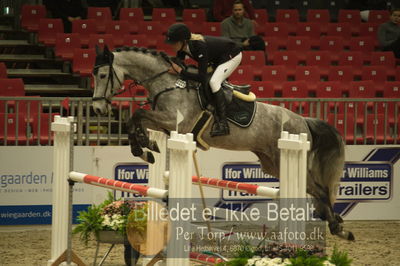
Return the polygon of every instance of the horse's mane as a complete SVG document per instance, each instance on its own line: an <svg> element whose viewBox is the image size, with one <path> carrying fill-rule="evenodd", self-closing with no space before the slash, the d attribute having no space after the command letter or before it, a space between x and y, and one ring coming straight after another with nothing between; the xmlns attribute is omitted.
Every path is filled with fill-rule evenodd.
<svg viewBox="0 0 400 266"><path fill-rule="evenodd" d="M162 51L158 51L151 49L150 49L143 47L134 47L136 46L131 47L125 46L126 47L117 48L112 51L117 52L123 52L123 51L127 52L132 51L137 52L141 52L144 54L153 55L151 56L157 57L161 57L165 62L169 63L171 59L171 57L164 52Z"/></svg>

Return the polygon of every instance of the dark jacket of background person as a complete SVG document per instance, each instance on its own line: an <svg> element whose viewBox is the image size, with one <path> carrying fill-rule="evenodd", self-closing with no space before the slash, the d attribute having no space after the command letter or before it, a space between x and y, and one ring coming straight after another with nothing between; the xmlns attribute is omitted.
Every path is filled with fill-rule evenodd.
<svg viewBox="0 0 400 266"><path fill-rule="evenodd" d="M385 49L390 48L392 44L394 44L400 37L400 26L390 21L389 21L385 23L384 23L379 26L378 33L378 40L381 47Z"/></svg>
<svg viewBox="0 0 400 266"><path fill-rule="evenodd" d="M241 46L242 46L242 42L247 39L248 39L255 34L254 31L254 26L251 20L243 17L242 24L238 24L232 15L222 21L221 26L222 37L223 36L229 38L233 40L239 44Z"/></svg>
<svg viewBox="0 0 400 266"><path fill-rule="evenodd" d="M215 20L218 21L222 21L226 18L232 15L232 7L235 1L236 0L214 0L213 7L213 15ZM255 19L254 10L253 6L250 4L249 0L243 0L242 2L243 4L248 17L252 20L254 20Z"/></svg>
<svg viewBox="0 0 400 266"><path fill-rule="evenodd" d="M43 2L47 9L51 14L53 18L62 18L64 26L64 31L68 33L71 32L72 24L68 17L78 18L77 17L83 18L81 19L86 18L87 12L86 6L82 0L44 0Z"/></svg>

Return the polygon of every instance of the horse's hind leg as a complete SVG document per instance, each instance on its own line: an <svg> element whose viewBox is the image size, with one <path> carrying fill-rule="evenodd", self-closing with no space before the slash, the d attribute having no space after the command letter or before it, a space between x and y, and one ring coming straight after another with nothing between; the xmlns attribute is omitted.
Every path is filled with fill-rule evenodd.
<svg viewBox="0 0 400 266"><path fill-rule="evenodd" d="M339 215L334 212L333 207L333 202L336 197L336 188L338 184L338 181L342 167L342 158L334 156L330 160L324 161L329 163L324 163L321 157L314 159L319 160L312 162L313 168L309 170L308 174L309 176L307 182L307 192L314 197L314 202L317 214L323 220L327 220L331 234L335 235L348 240L354 240L354 236L350 231L345 231L342 224L343 220Z"/></svg>

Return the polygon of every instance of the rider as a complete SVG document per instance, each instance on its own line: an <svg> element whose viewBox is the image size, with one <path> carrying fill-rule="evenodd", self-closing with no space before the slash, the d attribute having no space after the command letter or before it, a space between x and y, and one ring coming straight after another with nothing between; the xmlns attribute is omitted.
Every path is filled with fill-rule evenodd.
<svg viewBox="0 0 400 266"><path fill-rule="evenodd" d="M242 58L241 48L233 41L224 37L205 36L198 34L193 34L185 24L177 23L169 27L166 38L166 43L171 44L179 59L184 60L186 54L198 62L198 73L193 73L189 72L172 62L172 65L169 71L171 73L179 73L185 78L201 82L204 87L207 87L207 69L209 64L213 66L215 70L209 82L210 87L216 102L216 107L217 115L210 134L212 136L220 136L229 134L229 126L226 119L226 106L224 94L221 88L222 82L230 76L240 63Z"/></svg>

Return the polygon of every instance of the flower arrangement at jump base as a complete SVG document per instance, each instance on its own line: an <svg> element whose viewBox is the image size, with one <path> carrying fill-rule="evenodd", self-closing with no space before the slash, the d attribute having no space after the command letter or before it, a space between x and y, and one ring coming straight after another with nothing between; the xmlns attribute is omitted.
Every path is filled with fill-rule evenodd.
<svg viewBox="0 0 400 266"><path fill-rule="evenodd" d="M80 238L86 245L93 235L98 238L100 233L104 231L110 231L119 233L121 236L125 236L127 231L127 227L142 234L146 231L147 217L146 215L139 216L138 213L147 213L147 202L137 201L133 201L115 200L113 195L110 191L106 200L102 203L98 205L92 205L88 207L87 211L81 211L77 217L78 225L74 228L73 233L80 235ZM141 217L141 219L134 219L129 217Z"/></svg>

